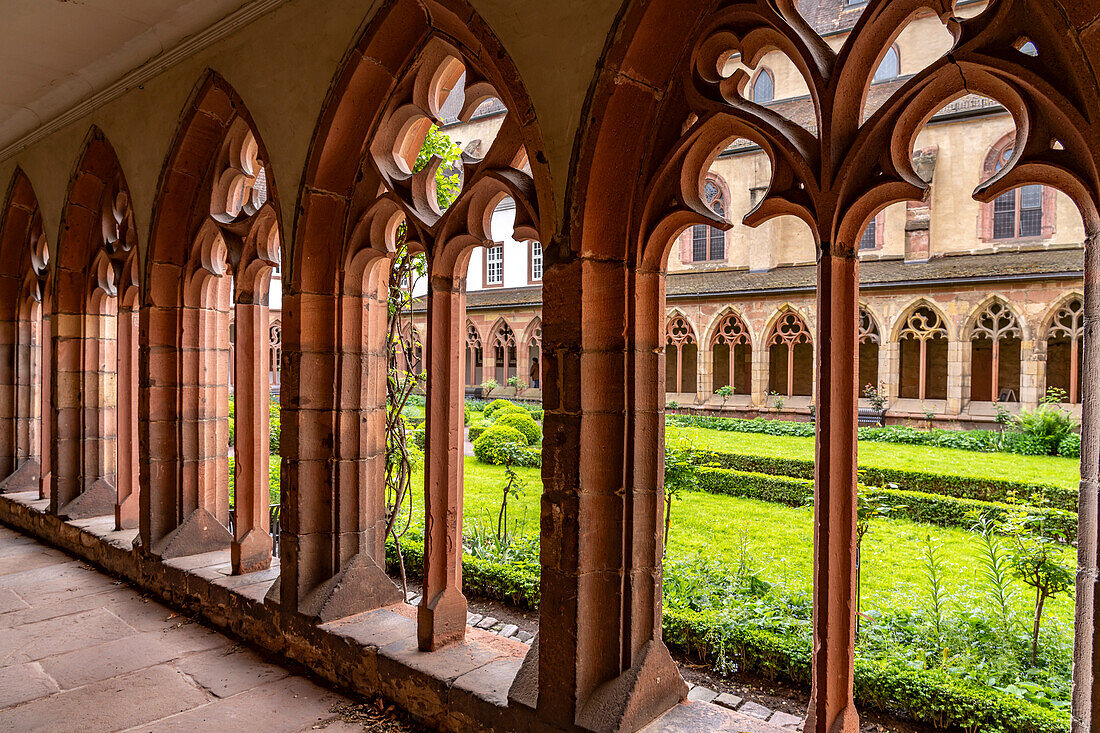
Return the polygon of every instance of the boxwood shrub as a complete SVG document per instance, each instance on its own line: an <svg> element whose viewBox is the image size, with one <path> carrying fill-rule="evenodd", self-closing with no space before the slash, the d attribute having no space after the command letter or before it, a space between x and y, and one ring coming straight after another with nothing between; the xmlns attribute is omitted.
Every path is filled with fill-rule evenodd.
<svg viewBox="0 0 1100 733"><path fill-rule="evenodd" d="M526 437L518 430L507 425L493 424L482 433L473 443L474 454L480 462L495 465L509 464L520 466L541 466L541 450L537 448L529 448Z"/></svg>
<svg viewBox="0 0 1100 733"><path fill-rule="evenodd" d="M499 398L494 400L485 407L483 411L484 417L487 419L492 419L494 413L503 408L511 406L512 407L519 407L516 404L506 399Z"/></svg>
<svg viewBox="0 0 1100 733"><path fill-rule="evenodd" d="M528 411L517 412L500 410L496 413L500 416L495 420L494 424L514 428L523 434L527 441L528 445L536 445L542 441L542 430Z"/></svg>

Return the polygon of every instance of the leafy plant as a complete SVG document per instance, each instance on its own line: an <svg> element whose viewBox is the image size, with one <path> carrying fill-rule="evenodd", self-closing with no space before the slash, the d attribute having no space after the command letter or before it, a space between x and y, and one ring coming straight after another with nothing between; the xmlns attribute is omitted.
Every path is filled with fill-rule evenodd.
<svg viewBox="0 0 1100 733"><path fill-rule="evenodd" d="M681 496L682 492L696 488L697 483L695 466L691 460L689 451L682 447L671 446L666 441L665 450L664 489L665 509L665 546L667 546L670 529L673 502Z"/></svg>
<svg viewBox="0 0 1100 733"><path fill-rule="evenodd" d="M1035 410L1023 410L1013 421L1016 428L1022 433L1043 446L1046 455L1058 455L1060 446L1063 440L1075 432L1079 425L1076 419L1065 409L1058 404L1059 396L1056 388L1051 388Z"/></svg>
<svg viewBox="0 0 1100 733"><path fill-rule="evenodd" d="M1011 583L1012 562L1003 541L999 535L1001 528L1000 523L988 513L977 514L972 530L978 534L981 540L981 577L986 581L989 604L995 611L1004 643L1009 645L1014 635L1015 619L1013 608L1016 602L1016 593Z"/></svg>
<svg viewBox="0 0 1100 733"><path fill-rule="evenodd" d="M926 535L923 558L925 579L927 584L927 602L926 609L933 628L934 637L935 665L940 665L945 660L947 651L944 644L944 618L946 606L949 598L945 585L946 570L942 553L942 545L933 542L931 535Z"/></svg>
<svg viewBox="0 0 1100 733"><path fill-rule="evenodd" d="M722 403L724 408L727 401L733 394L733 388L729 385L724 385L716 390L715 393L722 398Z"/></svg>
<svg viewBox="0 0 1100 733"><path fill-rule="evenodd" d="M485 395L489 395L492 391L497 389L499 385L495 379L490 378L483 381L480 385Z"/></svg>
<svg viewBox="0 0 1100 733"><path fill-rule="evenodd" d="M1011 542L1008 557L1015 575L1027 585L1035 590L1034 613L1031 640L1031 665L1036 666L1041 622L1046 600L1073 589L1075 578L1073 570L1061 562L1055 544L1049 539L1042 536L1042 526L1045 516L1021 510L1013 514L1006 523L1006 530ZM1034 531L1037 524L1039 531Z"/></svg>
<svg viewBox="0 0 1100 733"><path fill-rule="evenodd" d="M863 394L871 403L874 410L881 412L884 410L887 400L885 389L885 385L881 385L877 389L874 384L869 383L864 387Z"/></svg>
<svg viewBox="0 0 1100 733"><path fill-rule="evenodd" d="M772 402L772 406L777 414L783 410L785 403L785 397L776 391L772 391L768 394Z"/></svg>
<svg viewBox="0 0 1100 733"><path fill-rule="evenodd" d="M507 381L508 385L516 389L517 394L527 389L527 385L522 379L514 375L509 377Z"/></svg>

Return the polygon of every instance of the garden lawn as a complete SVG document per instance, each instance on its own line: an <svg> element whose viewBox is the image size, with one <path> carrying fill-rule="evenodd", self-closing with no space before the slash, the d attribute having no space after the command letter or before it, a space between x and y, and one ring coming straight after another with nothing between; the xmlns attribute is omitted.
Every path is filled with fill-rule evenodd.
<svg viewBox="0 0 1100 733"><path fill-rule="evenodd" d="M674 504L668 550L670 557L695 557L697 553L720 559L732 569L737 567L742 545L751 554L763 580L808 595L812 587L812 510L700 492L688 492ZM935 527L900 519L873 519L862 551L862 610L892 611L924 607L924 571L922 560L926 536L941 544L947 565L947 591L960 602L977 603L986 586L979 580L979 549L976 536L962 530ZM466 457L464 481L464 523L468 534L478 525L495 532L505 468L483 464ZM512 527L520 534L539 533L540 469L516 469L527 485L521 497L508 504ZM1073 597L1068 593L1049 602L1044 625L1056 619L1065 624L1067 634L1072 633ZM1030 619L1032 599L1019 583L1018 612ZM1075 566L1075 550L1068 546L1061 550L1065 564ZM416 524L422 523L422 498L416 497Z"/></svg>
<svg viewBox="0 0 1100 733"><path fill-rule="evenodd" d="M875 442L861 442L858 447L860 467L918 471L1028 483L1044 484L1075 490L1080 482L1080 463L1078 459L1042 456L1028 456L1005 453L990 453L922 446ZM814 438L781 436L666 426L666 442L670 445L682 445L695 449L737 454L807 460L814 461Z"/></svg>

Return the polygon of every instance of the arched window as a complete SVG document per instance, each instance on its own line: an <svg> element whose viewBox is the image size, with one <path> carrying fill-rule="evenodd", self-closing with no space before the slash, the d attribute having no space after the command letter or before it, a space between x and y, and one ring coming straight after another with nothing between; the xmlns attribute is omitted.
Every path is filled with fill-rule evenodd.
<svg viewBox="0 0 1100 733"><path fill-rule="evenodd" d="M1021 330L1016 317L1006 305L998 301L990 304L976 319L970 339L971 349L971 401L989 401L1014 402L1019 400L1021 364Z"/></svg>
<svg viewBox="0 0 1100 733"><path fill-rule="evenodd" d="M859 381L861 393L868 385L878 390L879 382L878 376L879 370L879 354L881 339L877 323L866 308L860 308L859 315Z"/></svg>
<svg viewBox="0 0 1100 733"><path fill-rule="evenodd" d="M536 389L541 388L541 335L542 331L540 319L536 318L533 324L529 329L529 336L527 342L527 373L525 379L529 386Z"/></svg>
<svg viewBox="0 0 1100 733"><path fill-rule="evenodd" d="M1026 185L1008 192L996 198L993 202L982 206L981 227L982 238L987 241L1048 238L1054 234L1054 190L1040 185ZM983 168L983 181L999 173L1014 155L1015 135L1011 133L1002 138L988 153Z"/></svg>
<svg viewBox="0 0 1100 733"><path fill-rule="evenodd" d="M274 321L269 328L269 383L270 387L275 388L279 387L281 380L281 323L278 321Z"/></svg>
<svg viewBox="0 0 1100 733"><path fill-rule="evenodd" d="M859 250L864 251L878 249L882 244L882 232L884 224L884 214L880 213L871 219L865 228L861 237L859 245Z"/></svg>
<svg viewBox="0 0 1100 733"><path fill-rule="evenodd" d="M681 316L676 316L668 321L666 328L666 392L683 394L697 392L697 359L698 349L696 337L690 324Z"/></svg>
<svg viewBox="0 0 1100 733"><path fill-rule="evenodd" d="M1081 403L1082 388L1083 334L1083 300L1079 297L1075 297L1061 307L1053 319L1047 334L1046 385L1048 390L1052 388L1063 390L1070 404Z"/></svg>
<svg viewBox="0 0 1100 733"><path fill-rule="evenodd" d="M939 313L927 306L921 306L912 311L908 316L898 338L900 347L899 397L910 399L947 399L947 359L948 345L947 330Z"/></svg>
<svg viewBox="0 0 1100 733"><path fill-rule="evenodd" d="M696 225L691 228L691 262L719 261L725 260L725 234L721 229L704 225ZM717 182L709 178L704 185L704 200L711 209L719 216L724 218L726 214L726 204L724 196Z"/></svg>
<svg viewBox="0 0 1100 733"><path fill-rule="evenodd" d="M475 386L480 385L483 381L483 351L482 342L476 327L472 322L468 322L466 332L466 385Z"/></svg>
<svg viewBox="0 0 1100 733"><path fill-rule="evenodd" d="M813 345L811 335L803 319L795 312L789 311L776 322L767 342L769 353L769 391L788 397L799 396L808 396L812 395L813 365Z"/></svg>
<svg viewBox="0 0 1100 733"><path fill-rule="evenodd" d="M742 319L736 313L729 313L722 318L717 327L711 342L713 365L713 387L715 391L725 386L732 386L734 394L745 395L751 394L751 375L752 349L748 331Z"/></svg>
<svg viewBox="0 0 1100 733"><path fill-rule="evenodd" d="M763 68L757 75L753 83L752 90L752 101L758 104L766 104L774 101L774 79L769 69Z"/></svg>
<svg viewBox="0 0 1100 733"><path fill-rule="evenodd" d="M514 332L506 323L502 323L490 341L494 357L494 379L501 386L506 386L509 378L517 376L517 368L516 340Z"/></svg>
<svg viewBox="0 0 1100 733"><path fill-rule="evenodd" d="M892 47L887 50L874 75L874 82L881 82L893 80L900 76L900 66L899 55L896 47Z"/></svg>

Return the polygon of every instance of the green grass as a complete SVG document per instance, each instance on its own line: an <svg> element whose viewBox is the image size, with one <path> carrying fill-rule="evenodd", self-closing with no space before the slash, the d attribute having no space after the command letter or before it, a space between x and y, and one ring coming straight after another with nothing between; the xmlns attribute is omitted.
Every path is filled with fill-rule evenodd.
<svg viewBox="0 0 1100 733"><path fill-rule="evenodd" d="M962 476L1046 484L1074 490L1078 487L1080 479L1080 464L1078 459L998 453L984 453L962 450L872 442L859 443L859 466L931 472ZM814 460L814 437L794 437L720 431L700 428L683 428L668 425L665 439L671 444L683 442L695 449L750 455L808 460Z"/></svg>
<svg viewBox="0 0 1100 733"><path fill-rule="evenodd" d="M784 505L690 491L674 505L668 551L671 557L692 557L701 552L736 567L743 537L765 581L808 595L812 588L812 508L789 508ZM921 559L926 536L941 544L948 568L948 591L961 601L975 600L985 587L979 577L979 548L976 536L963 530L934 527L901 519L873 519L862 552L862 609L889 611L923 608L924 571ZM466 458L464 480L464 523L468 531L479 523L495 530L504 476L504 467L483 465L472 458ZM527 485L521 497L509 503L509 514L521 534L536 535L539 531L540 469L516 469ZM1050 601L1048 617L1073 625L1073 597L1069 593ZM1031 611L1031 597L1021 591L1017 611L1027 619ZM1071 566L1075 564L1074 548L1061 548L1062 560ZM416 526L422 522L422 499L415 503Z"/></svg>

